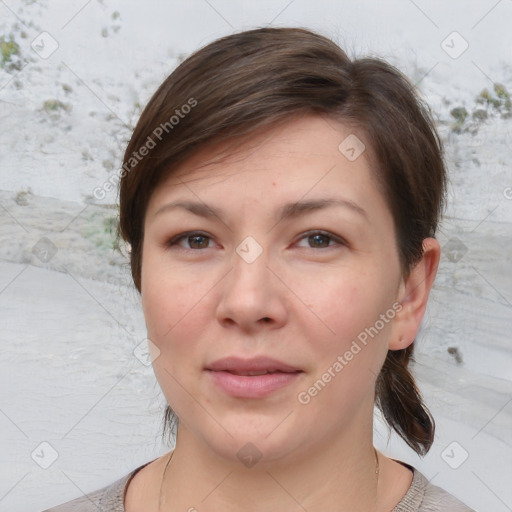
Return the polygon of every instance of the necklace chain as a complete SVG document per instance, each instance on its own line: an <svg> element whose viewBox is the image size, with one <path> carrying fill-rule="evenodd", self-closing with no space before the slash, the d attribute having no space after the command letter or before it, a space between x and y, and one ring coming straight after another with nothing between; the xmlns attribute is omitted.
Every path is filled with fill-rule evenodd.
<svg viewBox="0 0 512 512"><path fill-rule="evenodd" d="M167 462L163 472L161 486L160 485L159 502L159 511L161 510L162 500L162 494L164 481L166 472L174 454L174 449L169 459ZM378 481L380 470L379 460L378 457L377 451L374 447L375 461L376 461L375 474L377 478L377 482Z"/></svg>

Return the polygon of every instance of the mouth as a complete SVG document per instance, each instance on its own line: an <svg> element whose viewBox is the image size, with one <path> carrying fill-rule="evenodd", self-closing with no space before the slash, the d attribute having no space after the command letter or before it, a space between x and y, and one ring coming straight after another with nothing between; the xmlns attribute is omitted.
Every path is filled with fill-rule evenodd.
<svg viewBox="0 0 512 512"><path fill-rule="evenodd" d="M257 376L270 374L283 373L297 373L291 371L271 370L251 371L247 371L225 370L209 370L212 371L224 371L231 374L241 376ZM299 372L298 369L297 372Z"/></svg>
<svg viewBox="0 0 512 512"><path fill-rule="evenodd" d="M262 398L268 396L289 385L305 372L298 368L274 359L263 357L248 359L243 359L236 357L229 357L214 362L205 369L219 390L233 397L240 398Z"/></svg>
<svg viewBox="0 0 512 512"><path fill-rule="evenodd" d="M249 359L244 359L239 357L231 356L216 361L207 366L206 369L212 371L224 371L239 375L262 375L268 373L293 373L303 371L299 368L270 357L262 356L256 357Z"/></svg>

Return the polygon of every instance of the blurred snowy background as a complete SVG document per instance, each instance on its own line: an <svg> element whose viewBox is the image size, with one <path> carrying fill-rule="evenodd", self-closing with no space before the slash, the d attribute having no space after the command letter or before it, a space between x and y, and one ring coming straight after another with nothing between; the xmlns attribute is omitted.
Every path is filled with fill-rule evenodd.
<svg viewBox="0 0 512 512"><path fill-rule="evenodd" d="M158 1L82 0L0 1L0 511L19 512L40 510L102 487L167 450L160 437L164 403L150 366L144 358L145 327L137 292L131 283L127 259L112 242L116 216L116 191L99 201L92 191L118 172L125 144L143 106L163 79L193 50L231 32L265 25L310 27L336 40L351 55L382 55L409 76L433 108L446 148L450 174L449 206L439 237L444 249L439 276L417 344L415 373L437 423L436 443L423 461L386 430L376 415L375 444L382 452L415 465L435 484L447 489L478 511L512 511L512 275L511 270L512 236L512 0L489 1L391 0L387 1L263 0L257 2L220 0Z"/></svg>

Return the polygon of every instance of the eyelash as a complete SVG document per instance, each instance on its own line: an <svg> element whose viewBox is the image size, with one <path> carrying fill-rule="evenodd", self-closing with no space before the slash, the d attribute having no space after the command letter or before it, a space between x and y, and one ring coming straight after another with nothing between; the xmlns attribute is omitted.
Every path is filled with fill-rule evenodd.
<svg viewBox="0 0 512 512"><path fill-rule="evenodd" d="M177 245L181 240L196 236L201 236L211 240L212 238L206 233L199 231L192 231L188 232L185 232L175 236L166 243L166 247L171 248ZM347 243L343 239L328 232L320 230L314 230L303 234L298 241L317 235L320 235L337 243L338 245L347 246ZM179 247L181 250L198 252L210 248L198 249ZM327 245L329 246L319 248L309 247L309 249L329 249L334 247L334 245Z"/></svg>

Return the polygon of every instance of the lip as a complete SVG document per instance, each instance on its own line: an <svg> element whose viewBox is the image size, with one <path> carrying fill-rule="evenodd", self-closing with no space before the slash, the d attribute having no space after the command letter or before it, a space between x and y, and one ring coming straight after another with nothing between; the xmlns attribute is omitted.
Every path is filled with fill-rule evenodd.
<svg viewBox="0 0 512 512"><path fill-rule="evenodd" d="M243 359L236 357L228 357L216 361L204 369L217 387L230 396L240 398L263 398L294 382L304 371L274 359L266 357L258 357L250 359ZM249 372L260 372L268 371L273 373L258 375L248 375Z"/></svg>
<svg viewBox="0 0 512 512"><path fill-rule="evenodd" d="M243 373L249 372L266 371L289 373L301 371L299 368L286 364L278 360L266 356L262 356L246 359L232 356L217 360L206 367L207 370Z"/></svg>

